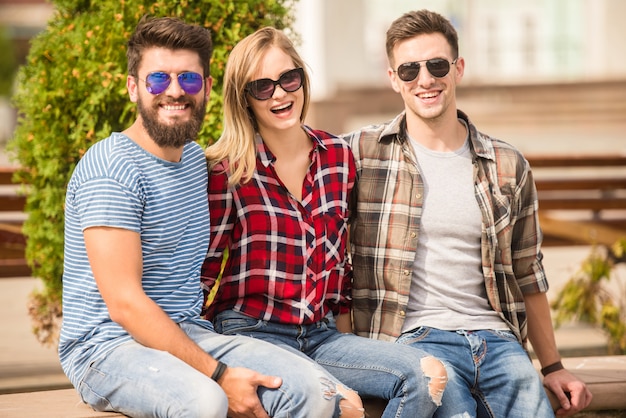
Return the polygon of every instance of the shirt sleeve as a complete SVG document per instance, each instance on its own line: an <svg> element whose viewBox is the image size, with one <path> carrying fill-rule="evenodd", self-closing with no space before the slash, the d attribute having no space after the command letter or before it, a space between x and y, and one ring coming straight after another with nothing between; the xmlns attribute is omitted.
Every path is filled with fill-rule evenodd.
<svg viewBox="0 0 626 418"><path fill-rule="evenodd" d="M102 226L126 229L136 232L141 232L141 216L143 205L141 194L131 190L114 179L106 177L95 177L84 182L74 191L72 202L79 217L82 230L92 227Z"/></svg>
<svg viewBox="0 0 626 418"><path fill-rule="evenodd" d="M540 227L538 213L538 197L532 173L526 160L521 159L524 165L522 179L516 198L515 210L517 211L517 217L514 228L511 242L514 274L523 293L530 293L545 292L549 289L542 261L543 257L541 250L542 233Z"/></svg>
<svg viewBox="0 0 626 418"><path fill-rule="evenodd" d="M209 294L215 285L219 285L218 281L221 276L227 246L233 229L236 212L233 207L233 197L232 192L228 184L228 176L223 169L217 168L223 166L217 165L210 174L209 172L208 192L210 219L210 245L201 270L201 281L204 292L206 306Z"/></svg>

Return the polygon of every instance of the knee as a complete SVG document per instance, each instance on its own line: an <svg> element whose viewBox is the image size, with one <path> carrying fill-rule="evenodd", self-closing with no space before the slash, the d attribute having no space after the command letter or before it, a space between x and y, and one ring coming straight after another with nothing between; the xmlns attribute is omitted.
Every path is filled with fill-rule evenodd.
<svg viewBox="0 0 626 418"><path fill-rule="evenodd" d="M448 381L448 375L444 365L440 360L432 356L426 356L421 359L420 365L424 374L429 380L428 388L430 397L437 406L441 405L443 394Z"/></svg>
<svg viewBox="0 0 626 418"><path fill-rule="evenodd" d="M167 416L203 417L204 418L223 418L227 416L228 410L228 400L226 394L220 387L213 390L204 390L201 396L197 396L192 402L185 402L183 410Z"/></svg>
<svg viewBox="0 0 626 418"><path fill-rule="evenodd" d="M339 402L340 418L364 418L364 409L362 401L359 395L354 391L349 389L342 385L337 387L337 392L342 396Z"/></svg>

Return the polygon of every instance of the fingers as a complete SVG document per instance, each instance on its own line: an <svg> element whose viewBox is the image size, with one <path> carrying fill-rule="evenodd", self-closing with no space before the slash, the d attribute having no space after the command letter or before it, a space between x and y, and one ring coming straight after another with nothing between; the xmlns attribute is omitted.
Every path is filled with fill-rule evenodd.
<svg viewBox="0 0 626 418"><path fill-rule="evenodd" d="M228 416L234 418L269 418L258 397L257 389L260 385L272 389L280 387L283 381L278 377L262 375L252 370L243 368L229 367L228 372L221 381L221 385L227 395L229 402L229 412Z"/></svg>
<svg viewBox="0 0 626 418"><path fill-rule="evenodd" d="M577 412L587 407L590 403L593 397L593 396L589 390L585 385L579 385L581 386L571 390L570 395L570 399L571 409Z"/></svg>
<svg viewBox="0 0 626 418"><path fill-rule="evenodd" d="M261 386L266 387L271 389L275 389L281 386L282 382L282 380L280 377L274 376L261 375L259 374L255 382L254 382L257 386Z"/></svg>
<svg viewBox="0 0 626 418"><path fill-rule="evenodd" d="M576 385L568 392L564 392L565 400L564 402L560 396L557 396L562 407L556 411L556 416L563 417L571 416L579 412L588 406L592 400L593 396L587 387L581 383L580 385Z"/></svg>

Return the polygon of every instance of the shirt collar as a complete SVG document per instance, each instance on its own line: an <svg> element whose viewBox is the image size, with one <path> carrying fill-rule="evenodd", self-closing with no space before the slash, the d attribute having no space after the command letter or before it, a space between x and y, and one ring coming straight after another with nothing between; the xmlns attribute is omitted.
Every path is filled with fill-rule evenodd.
<svg viewBox="0 0 626 418"><path fill-rule="evenodd" d="M275 159L273 153L266 147L264 142L259 132L255 132L255 143L258 157L263 165L267 168ZM324 142L321 133L312 129L306 125L302 125L302 128L313 141L313 147L311 152L314 152L319 149L327 150L327 147Z"/></svg>
<svg viewBox="0 0 626 418"><path fill-rule="evenodd" d="M469 117L462 111L457 109L457 117L465 121L469 130L470 148L474 158L479 157L495 161L495 153L491 138L479 132L469 119ZM400 143L404 143L408 137L406 131L406 115L404 111L391 120L383 130L378 140L380 142L396 138Z"/></svg>

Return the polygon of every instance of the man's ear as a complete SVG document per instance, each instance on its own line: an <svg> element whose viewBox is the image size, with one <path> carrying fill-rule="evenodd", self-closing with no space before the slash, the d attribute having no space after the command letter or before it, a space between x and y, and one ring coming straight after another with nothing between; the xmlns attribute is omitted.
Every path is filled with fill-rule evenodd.
<svg viewBox="0 0 626 418"><path fill-rule="evenodd" d="M133 76L129 75L128 74L126 84L130 99L130 101L136 103L138 99L138 91L137 78Z"/></svg>
<svg viewBox="0 0 626 418"><path fill-rule="evenodd" d="M210 95L212 89L213 79L211 76L207 76L206 78L205 76L205 96L207 99L211 96Z"/></svg>
<svg viewBox="0 0 626 418"><path fill-rule="evenodd" d="M401 92L400 87L398 84L403 82L397 77L397 74L390 66L387 71L390 81L392 87L395 92L399 93Z"/></svg>
<svg viewBox="0 0 626 418"><path fill-rule="evenodd" d="M461 79L462 79L464 74L465 64L464 58L459 56L455 65L456 72L455 73L455 79L457 84L460 83Z"/></svg>

